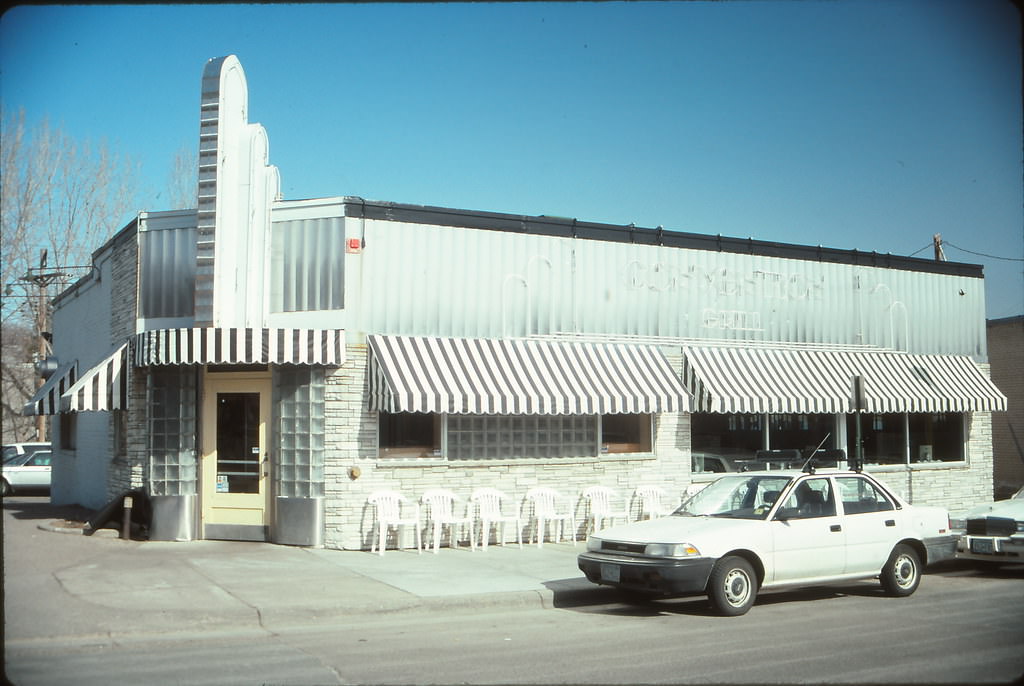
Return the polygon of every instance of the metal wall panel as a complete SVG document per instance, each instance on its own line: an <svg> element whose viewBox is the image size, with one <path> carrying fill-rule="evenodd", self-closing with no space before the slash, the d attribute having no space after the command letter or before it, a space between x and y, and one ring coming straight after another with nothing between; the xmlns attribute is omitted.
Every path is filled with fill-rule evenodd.
<svg viewBox="0 0 1024 686"><path fill-rule="evenodd" d="M706 340L874 346L919 353L964 354L985 359L984 280L978 278L796 259L397 222L375 219L347 218L348 236L366 236L361 256L361 278L346 280L346 303L358 298L358 322L348 322L350 330L367 333L484 337L521 336L560 333L653 336Z"/></svg>
<svg viewBox="0 0 1024 686"><path fill-rule="evenodd" d="M144 230L139 233L140 268L139 272L140 290L139 305L141 318L188 317L193 316L196 275L196 230L194 226Z"/></svg>

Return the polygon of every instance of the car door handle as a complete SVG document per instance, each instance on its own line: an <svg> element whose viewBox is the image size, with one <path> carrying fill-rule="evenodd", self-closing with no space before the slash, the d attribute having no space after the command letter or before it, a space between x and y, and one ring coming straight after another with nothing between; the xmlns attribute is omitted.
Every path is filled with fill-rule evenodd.
<svg viewBox="0 0 1024 686"><path fill-rule="evenodd" d="M896 523L895 524L895 520L885 520L885 526L888 527L895 527Z"/></svg>
<svg viewBox="0 0 1024 686"><path fill-rule="evenodd" d="M838 525L831 525L830 530L832 532L840 532L842 529L841 525L836 524Z"/></svg>

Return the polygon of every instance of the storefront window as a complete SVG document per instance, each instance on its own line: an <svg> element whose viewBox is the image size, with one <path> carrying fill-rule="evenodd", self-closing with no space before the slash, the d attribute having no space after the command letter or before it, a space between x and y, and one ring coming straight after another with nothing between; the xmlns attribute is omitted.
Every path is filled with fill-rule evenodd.
<svg viewBox="0 0 1024 686"><path fill-rule="evenodd" d="M694 413L691 418L692 451L695 457L716 456L731 458L752 458L756 452L764 447L763 424L763 416L759 414L730 414ZM718 460L709 460L706 466L702 458L698 463L697 471L721 471Z"/></svg>
<svg viewBox="0 0 1024 686"><path fill-rule="evenodd" d="M772 450L796 449L803 451L811 451L829 437L822 448L829 448L834 445L835 425L834 414L779 414L769 416L769 445Z"/></svg>
<svg viewBox="0 0 1024 686"><path fill-rule="evenodd" d="M601 416L601 449L603 453L617 454L622 453L650 453L652 446L652 426L651 415L643 414L616 414Z"/></svg>
<svg viewBox="0 0 1024 686"><path fill-rule="evenodd" d="M964 426L963 415L958 413L941 413L937 414L909 414L909 427L910 459L912 463L924 463L958 461L964 460Z"/></svg>
<svg viewBox="0 0 1024 686"><path fill-rule="evenodd" d="M909 439L909 460L911 464L924 464L965 460L965 438L964 415L960 413L910 414L891 413L887 414L863 414L860 419L865 465L907 464L907 448ZM854 455L856 448L856 415L847 415L848 454Z"/></svg>
<svg viewBox="0 0 1024 686"><path fill-rule="evenodd" d="M399 413L379 412L379 449L382 456L396 456L417 457L435 455L440 455L441 443L441 415L422 413Z"/></svg>
<svg viewBox="0 0 1024 686"><path fill-rule="evenodd" d="M860 419L860 427L865 464L904 464L906 460L904 421L905 415L898 413L889 413L885 414L861 414ZM856 456L857 414L849 414L846 419L847 427L848 455Z"/></svg>

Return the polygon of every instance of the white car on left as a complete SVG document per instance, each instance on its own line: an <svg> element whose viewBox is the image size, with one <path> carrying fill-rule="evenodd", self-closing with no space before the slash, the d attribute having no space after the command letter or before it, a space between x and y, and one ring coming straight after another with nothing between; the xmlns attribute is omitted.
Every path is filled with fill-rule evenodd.
<svg viewBox="0 0 1024 686"><path fill-rule="evenodd" d="M4 497L15 492L32 491L49 491L51 484L51 463L52 453L49 449L18 453L5 458L2 467L2 482L0 482L0 491Z"/></svg>
<svg viewBox="0 0 1024 686"><path fill-rule="evenodd" d="M956 558L995 563L1024 563L1024 486L1010 498L981 505L951 516L951 527L958 536Z"/></svg>

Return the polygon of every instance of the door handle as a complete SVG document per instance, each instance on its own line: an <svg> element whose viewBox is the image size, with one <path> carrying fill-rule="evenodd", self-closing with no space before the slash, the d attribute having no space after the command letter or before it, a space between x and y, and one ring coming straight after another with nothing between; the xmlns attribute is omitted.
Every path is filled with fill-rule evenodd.
<svg viewBox="0 0 1024 686"><path fill-rule="evenodd" d="M837 525L831 525L830 530L832 532L840 532L842 528L841 525L835 524Z"/></svg>
<svg viewBox="0 0 1024 686"><path fill-rule="evenodd" d="M890 519L891 520L885 520L885 526L888 527L895 527L895 521Z"/></svg>

